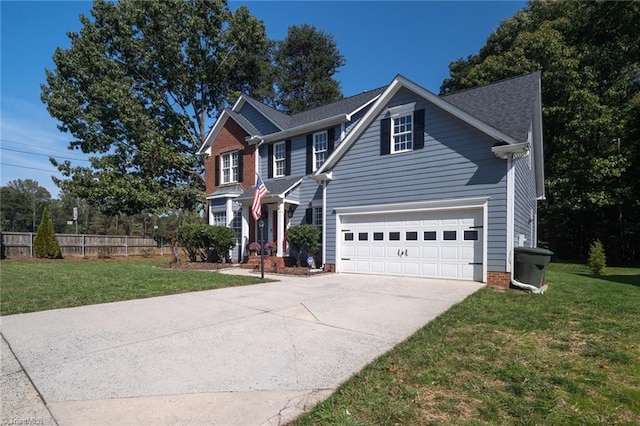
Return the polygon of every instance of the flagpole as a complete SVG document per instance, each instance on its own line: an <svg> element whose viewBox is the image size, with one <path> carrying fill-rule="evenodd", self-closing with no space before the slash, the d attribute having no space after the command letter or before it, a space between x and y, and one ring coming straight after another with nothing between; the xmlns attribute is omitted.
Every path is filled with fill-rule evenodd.
<svg viewBox="0 0 640 426"><path fill-rule="evenodd" d="M258 224L260 235L259 241L260 245L260 257L261 275L261 279L264 279L264 236L263 234L264 222L261 216L258 222Z"/></svg>

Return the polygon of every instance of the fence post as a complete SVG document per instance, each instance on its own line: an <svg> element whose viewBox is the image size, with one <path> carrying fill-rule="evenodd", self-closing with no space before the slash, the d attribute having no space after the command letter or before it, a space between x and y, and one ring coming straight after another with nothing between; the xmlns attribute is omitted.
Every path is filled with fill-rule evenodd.
<svg viewBox="0 0 640 426"><path fill-rule="evenodd" d="M128 236L125 235L125 256L128 257Z"/></svg>
<svg viewBox="0 0 640 426"><path fill-rule="evenodd" d="M33 252L34 238L34 234L32 233L30 233L30 257L33 257Z"/></svg>
<svg viewBox="0 0 640 426"><path fill-rule="evenodd" d="M86 239L86 235L84 234L82 234L82 250L81 248L82 257L85 257L85 253Z"/></svg>

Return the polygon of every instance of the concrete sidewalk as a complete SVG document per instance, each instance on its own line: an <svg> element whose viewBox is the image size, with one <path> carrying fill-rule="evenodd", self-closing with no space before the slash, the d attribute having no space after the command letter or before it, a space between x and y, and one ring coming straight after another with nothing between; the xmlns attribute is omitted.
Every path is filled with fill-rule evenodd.
<svg viewBox="0 0 640 426"><path fill-rule="evenodd" d="M454 304L482 287L481 283L341 274L324 274L312 277L274 277L278 282L2 317L2 333L11 349L2 342L2 423L33 424L83 425L88 424L217 424L234 425L279 424L291 420L330 394L342 382ZM233 268L227 273L248 273Z"/></svg>

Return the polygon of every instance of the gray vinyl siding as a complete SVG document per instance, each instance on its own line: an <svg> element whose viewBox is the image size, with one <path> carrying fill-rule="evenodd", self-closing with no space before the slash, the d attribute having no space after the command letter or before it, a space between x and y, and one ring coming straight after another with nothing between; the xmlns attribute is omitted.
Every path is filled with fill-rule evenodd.
<svg viewBox="0 0 640 426"><path fill-rule="evenodd" d="M389 107L416 102L416 110L425 108L425 149L399 154L380 155L380 120L383 116L377 117L333 169L333 179L328 186L327 215L327 263L335 263L336 232L335 209L342 207L399 203L488 196L488 271L506 271L506 161L498 158L490 151L495 140L407 90L403 89L388 103Z"/></svg>
<svg viewBox="0 0 640 426"><path fill-rule="evenodd" d="M281 130L266 118L252 106L249 103L245 102L239 112L243 116L262 134L264 135L276 132Z"/></svg>
<svg viewBox="0 0 640 426"><path fill-rule="evenodd" d="M513 237L514 241L514 247L518 247L518 235L523 234L526 238L525 247L533 247L537 246L537 241L534 241L536 232L537 220L537 204L535 182L535 172L533 168L532 152L527 155L521 155L515 158L514 169L515 180L514 185L514 233ZM533 221L530 221L531 217L531 211L533 211ZM533 236L532 233L532 224L533 226Z"/></svg>

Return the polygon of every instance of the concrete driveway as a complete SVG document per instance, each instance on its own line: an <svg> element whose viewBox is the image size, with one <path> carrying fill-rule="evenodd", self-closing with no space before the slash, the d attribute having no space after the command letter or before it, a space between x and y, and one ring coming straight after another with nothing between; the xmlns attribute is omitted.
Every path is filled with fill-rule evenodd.
<svg viewBox="0 0 640 426"><path fill-rule="evenodd" d="M245 425L278 424L291 420L329 395L336 387L377 357L408 337L429 321L480 288L482 283L341 274L325 274L309 278L275 277L279 282L2 317L2 334L9 346L2 342L2 424L19 421L43 424L56 422L61 425L186 424L206 424ZM227 273L247 273L234 268Z"/></svg>

